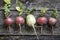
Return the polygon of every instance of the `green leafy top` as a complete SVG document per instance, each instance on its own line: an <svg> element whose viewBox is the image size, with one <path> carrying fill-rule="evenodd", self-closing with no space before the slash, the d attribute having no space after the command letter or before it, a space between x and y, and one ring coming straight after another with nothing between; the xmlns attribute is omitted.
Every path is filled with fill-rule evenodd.
<svg viewBox="0 0 60 40"><path fill-rule="evenodd" d="M19 0L16 0L16 2L18 5L16 8L16 9L19 13L20 16L22 14L24 10L23 5L23 3L18 1Z"/></svg>
<svg viewBox="0 0 60 40"><path fill-rule="evenodd" d="M26 12L26 14L30 14L31 11L27 9Z"/></svg>
<svg viewBox="0 0 60 40"><path fill-rule="evenodd" d="M44 16L47 10L46 8L42 8L41 11L41 16Z"/></svg>
<svg viewBox="0 0 60 40"><path fill-rule="evenodd" d="M11 0L5 0L3 1L7 4L10 4Z"/></svg>
<svg viewBox="0 0 60 40"><path fill-rule="evenodd" d="M5 13L4 12L6 18L10 13L10 0L5 0L3 1L7 4L4 5L4 11Z"/></svg>
<svg viewBox="0 0 60 40"><path fill-rule="evenodd" d="M31 8L30 10L26 9L25 12L26 10L26 14L30 14L34 9L35 11L35 8Z"/></svg>
<svg viewBox="0 0 60 40"><path fill-rule="evenodd" d="M23 3L17 0L16 1L16 2L21 9L23 8Z"/></svg>
<svg viewBox="0 0 60 40"><path fill-rule="evenodd" d="M57 9L54 9L52 15L54 18L57 18L58 13L57 15L58 12Z"/></svg>

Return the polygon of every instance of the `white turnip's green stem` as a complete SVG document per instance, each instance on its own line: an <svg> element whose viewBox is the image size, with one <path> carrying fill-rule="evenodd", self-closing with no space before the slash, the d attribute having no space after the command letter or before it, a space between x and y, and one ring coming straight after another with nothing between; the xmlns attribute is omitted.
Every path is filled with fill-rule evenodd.
<svg viewBox="0 0 60 40"><path fill-rule="evenodd" d="M38 36L35 28L33 24L32 26L33 28L37 38L37 40L39 40L39 37Z"/></svg>

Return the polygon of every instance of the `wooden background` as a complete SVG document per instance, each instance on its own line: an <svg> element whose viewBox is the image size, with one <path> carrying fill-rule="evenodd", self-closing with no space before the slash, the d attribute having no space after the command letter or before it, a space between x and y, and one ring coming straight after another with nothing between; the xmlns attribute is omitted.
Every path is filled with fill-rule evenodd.
<svg viewBox="0 0 60 40"><path fill-rule="evenodd" d="M29 9L29 10L33 7L37 9L31 13L35 16L36 20L37 19L40 13L41 8L43 7L47 7L48 9L47 14L46 12L46 17L50 17L51 15L51 13L55 7L56 8L58 9L58 19L57 17L58 22L54 28L54 34L51 34L51 27L47 26L49 25L44 25L43 28L43 33L41 35L40 30L40 29L39 25L35 24L36 25L36 29L39 37L40 39L41 40L60 40L59 36L60 38L59 34L60 36L60 0L18 0L22 2L23 2L25 8ZM8 27L4 25L4 13L3 8L4 4L3 0L0 0L0 33L1 37L0 35L1 38L0 39L3 40L37 40L34 32L32 28L27 26L26 23L23 25L22 26L22 32L23 34L18 33L21 32L19 31L19 27L14 23L13 25L12 23L11 30L12 30L11 33L8 33L6 28ZM11 13L10 11L11 15L10 13L12 19L15 20L16 16L17 18L18 13L14 7L16 7L17 6L16 1L17 0L11 0L11 9L10 7ZM25 18L26 18L26 14L24 13L21 15ZM26 2L28 2L27 6L26 3Z"/></svg>

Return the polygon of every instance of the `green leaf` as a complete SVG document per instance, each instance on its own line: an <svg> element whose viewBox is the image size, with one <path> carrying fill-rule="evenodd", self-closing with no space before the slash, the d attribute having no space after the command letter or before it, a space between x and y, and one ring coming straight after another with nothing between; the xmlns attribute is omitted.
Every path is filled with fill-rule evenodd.
<svg viewBox="0 0 60 40"><path fill-rule="evenodd" d="M54 9L52 15L54 18L57 18L58 14L56 13L58 13L57 9Z"/></svg>
<svg viewBox="0 0 60 40"><path fill-rule="evenodd" d="M41 16L44 16L47 10L46 8L42 8L41 11Z"/></svg>
<svg viewBox="0 0 60 40"><path fill-rule="evenodd" d="M8 16L10 13L10 9L8 5L6 4L5 4L4 8L5 14L4 12L5 16Z"/></svg>
<svg viewBox="0 0 60 40"><path fill-rule="evenodd" d="M25 10L26 14L30 14L30 10L27 9Z"/></svg>
<svg viewBox="0 0 60 40"><path fill-rule="evenodd" d="M41 13L46 13L47 9L46 11L46 8L42 8L41 11Z"/></svg>
<svg viewBox="0 0 60 40"><path fill-rule="evenodd" d="M16 10L19 11L20 11L20 9L17 5Z"/></svg>
<svg viewBox="0 0 60 40"><path fill-rule="evenodd" d="M20 16L23 12L23 9L19 9L21 8L17 6L16 9L19 13Z"/></svg>
<svg viewBox="0 0 60 40"><path fill-rule="evenodd" d="M18 1L19 0L16 0L16 2L18 5L16 8L16 9L19 13L19 15L21 15L25 9L23 7L23 3Z"/></svg>
<svg viewBox="0 0 60 40"><path fill-rule="evenodd" d="M20 8L21 9L23 9L23 3L18 1L19 0L16 0L16 2Z"/></svg>
<svg viewBox="0 0 60 40"><path fill-rule="evenodd" d="M21 7L23 5L21 1L20 3L18 0L16 0L16 3Z"/></svg>
<svg viewBox="0 0 60 40"><path fill-rule="evenodd" d="M5 3L10 4L11 2L11 0L4 0Z"/></svg>
<svg viewBox="0 0 60 40"><path fill-rule="evenodd" d="M23 11L21 9L19 15L22 15Z"/></svg>

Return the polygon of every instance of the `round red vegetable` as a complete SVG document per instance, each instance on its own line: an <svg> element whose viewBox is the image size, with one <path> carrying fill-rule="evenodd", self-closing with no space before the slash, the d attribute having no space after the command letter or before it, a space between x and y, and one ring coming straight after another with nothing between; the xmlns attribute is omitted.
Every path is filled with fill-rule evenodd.
<svg viewBox="0 0 60 40"><path fill-rule="evenodd" d="M13 21L12 19L8 17L8 18L5 19L5 24L8 25L12 25Z"/></svg>
<svg viewBox="0 0 60 40"><path fill-rule="evenodd" d="M16 24L24 24L24 22L25 22L23 17L19 16L17 17L16 18Z"/></svg>
<svg viewBox="0 0 60 40"><path fill-rule="evenodd" d="M38 24L42 25L47 23L47 18L45 17L39 17L37 20Z"/></svg>
<svg viewBox="0 0 60 40"><path fill-rule="evenodd" d="M51 17L50 19L49 17L49 24L54 25L57 23L57 19Z"/></svg>

